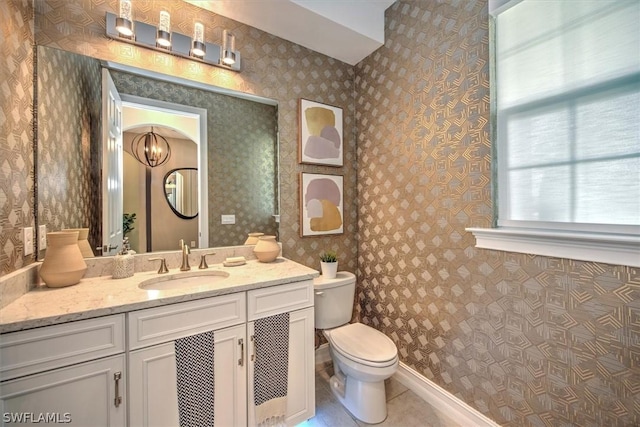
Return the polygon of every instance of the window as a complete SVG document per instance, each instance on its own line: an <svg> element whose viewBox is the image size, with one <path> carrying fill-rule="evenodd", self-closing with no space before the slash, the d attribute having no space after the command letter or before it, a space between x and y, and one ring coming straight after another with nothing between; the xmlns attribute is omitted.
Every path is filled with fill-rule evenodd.
<svg viewBox="0 0 640 427"><path fill-rule="evenodd" d="M490 248L640 266L640 28L640 3L636 0L598 1L588 0L525 0L512 1L493 11L492 53L494 58L492 104L495 120L493 139L497 174L497 230L475 232L479 247L485 235L501 236L499 240L512 241L504 248Z"/></svg>

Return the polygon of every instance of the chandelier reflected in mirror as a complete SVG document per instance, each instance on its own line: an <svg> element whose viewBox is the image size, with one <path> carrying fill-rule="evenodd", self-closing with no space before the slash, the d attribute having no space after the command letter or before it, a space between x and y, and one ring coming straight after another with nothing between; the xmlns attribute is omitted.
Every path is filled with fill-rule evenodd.
<svg viewBox="0 0 640 427"><path fill-rule="evenodd" d="M150 131L139 135L133 138L131 145L131 151L136 160L145 165L153 168L161 165L167 162L171 155L171 148L166 138L154 132L153 126Z"/></svg>

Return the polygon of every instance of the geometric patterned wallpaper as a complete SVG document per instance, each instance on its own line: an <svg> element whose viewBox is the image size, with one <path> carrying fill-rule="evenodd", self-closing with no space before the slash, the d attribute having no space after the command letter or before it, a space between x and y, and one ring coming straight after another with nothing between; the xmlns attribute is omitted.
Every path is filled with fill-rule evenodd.
<svg viewBox="0 0 640 427"><path fill-rule="evenodd" d="M386 11L386 44L356 66L358 161L359 250L358 261L360 320L377 328L393 339L403 362L504 426L640 426L640 270L636 268L478 249L465 227L490 227L492 219L491 178L491 143L489 137L489 79L488 16L486 0L399 1Z"/></svg>
<svg viewBox="0 0 640 427"><path fill-rule="evenodd" d="M207 109L208 185L209 247L236 245L243 244L249 232L259 231L271 236L278 232L273 215L276 211L276 153L277 109L273 106L207 91L112 70L111 74L119 93L132 95L200 108ZM224 214L235 214L235 225L220 225L220 216Z"/></svg>
<svg viewBox="0 0 640 427"><path fill-rule="evenodd" d="M0 4L0 200L0 275L4 275L31 263L36 259L33 255L23 256L22 228L35 225L34 216L34 202L33 107L33 57L32 46L34 42L33 25L34 27L32 0L2 0Z"/></svg>
<svg viewBox="0 0 640 427"><path fill-rule="evenodd" d="M160 10L167 10L171 15L172 28L184 34L191 34L194 20L205 21L205 38L214 42L220 40L224 29L230 29L236 37L236 45L242 55L242 71L237 73L108 39L105 34L105 12L117 12L118 0L38 0L35 5L36 44L43 45L175 76L273 99L278 102L280 205L280 217L279 236L285 256L319 270L319 253L328 248L337 249L341 269L355 271L357 246L356 161L354 79L354 67L254 28L196 7L190 4L172 0L157 0L146 2L133 2L135 20L156 23ZM344 111L344 166L340 168L297 164L297 111L299 97L341 107ZM298 180L300 171L344 175L344 235L299 238Z"/></svg>
<svg viewBox="0 0 640 427"><path fill-rule="evenodd" d="M58 231L62 229L90 227L90 243L93 248L101 245L101 203L100 176L102 152L101 147L101 70L99 62L91 58L41 46L37 48L38 150L38 199L38 224L46 224L48 231Z"/></svg>
<svg viewBox="0 0 640 427"><path fill-rule="evenodd" d="M280 238L286 257L316 268L318 252L330 247L338 249L342 269L358 272L359 318L393 338L405 363L504 426L640 426L640 275L637 268L477 249L465 227L486 227L491 225L491 149L489 135L488 13L485 0L399 1L386 11L386 45L353 67L245 25L180 2L168 1L134 2L135 19L154 23L161 8L167 8L178 31L188 34L195 18L205 19L207 40L219 40L224 27L233 31L243 59L242 73L232 73L104 38L104 15L117 9L117 0L36 1L36 43L278 100L281 208ZM344 108L345 167L336 168L297 164L297 102L300 97ZM345 175L345 234L338 236L299 238L298 175L300 171ZM15 192L28 201L28 190Z"/></svg>

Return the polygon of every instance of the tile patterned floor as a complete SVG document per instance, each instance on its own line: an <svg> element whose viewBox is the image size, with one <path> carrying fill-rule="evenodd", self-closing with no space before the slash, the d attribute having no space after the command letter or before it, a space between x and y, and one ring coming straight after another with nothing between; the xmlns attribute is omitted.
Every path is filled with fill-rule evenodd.
<svg viewBox="0 0 640 427"><path fill-rule="evenodd" d="M388 427L462 427L462 426L424 401L414 393L395 379L388 379L386 383L386 391L388 415L386 420L375 426ZM329 381L333 371L331 365L317 369L316 374L316 416L299 426L304 427L359 427L370 426L370 424L364 423L356 419L340 404L331 391Z"/></svg>

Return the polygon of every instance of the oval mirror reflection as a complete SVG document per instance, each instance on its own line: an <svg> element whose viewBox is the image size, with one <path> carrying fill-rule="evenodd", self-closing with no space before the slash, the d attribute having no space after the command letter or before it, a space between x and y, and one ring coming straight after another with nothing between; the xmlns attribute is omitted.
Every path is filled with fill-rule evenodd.
<svg viewBox="0 0 640 427"><path fill-rule="evenodd" d="M198 214L198 176L197 169L194 168L173 169L164 177L164 188L167 202L175 214L180 217L186 219L190 219L195 218Z"/></svg>

